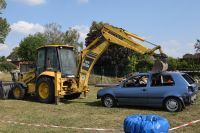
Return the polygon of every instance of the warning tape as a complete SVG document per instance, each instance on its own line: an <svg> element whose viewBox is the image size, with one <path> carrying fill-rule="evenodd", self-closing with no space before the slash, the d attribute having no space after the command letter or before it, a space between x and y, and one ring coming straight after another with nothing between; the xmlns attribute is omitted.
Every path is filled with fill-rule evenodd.
<svg viewBox="0 0 200 133"><path fill-rule="evenodd" d="M182 125L169 129L169 131L178 130L176 129L182 128L187 126L191 126L193 124L200 122L200 118L199 120L192 121Z"/></svg>
<svg viewBox="0 0 200 133"><path fill-rule="evenodd" d="M46 127L55 128L70 129L81 130L96 131L101 131L112 132L110 131L115 132L123 132L123 130L121 129L115 129L109 128L111 129L97 128L85 128L71 127L59 126L55 125L39 124L33 124L20 122L12 121L8 121L0 120L0 122L5 123L20 125L24 125L37 127L41 127L48 128ZM200 122L200 118L199 120L192 121L182 125L169 129L169 131L178 130L176 129L182 128L187 126L191 126L193 124Z"/></svg>
<svg viewBox="0 0 200 133"><path fill-rule="evenodd" d="M55 128L70 129L81 130L96 131L102 131L106 132L104 131L108 132L112 132L110 131L115 132L121 132L124 130L116 129L111 129L97 128L84 128L70 127L60 126L54 125L40 124L33 124L20 122L12 121L8 121L0 120L0 122L5 123L13 124L18 125L24 125L28 126L41 127L47 128L47 127L51 128Z"/></svg>

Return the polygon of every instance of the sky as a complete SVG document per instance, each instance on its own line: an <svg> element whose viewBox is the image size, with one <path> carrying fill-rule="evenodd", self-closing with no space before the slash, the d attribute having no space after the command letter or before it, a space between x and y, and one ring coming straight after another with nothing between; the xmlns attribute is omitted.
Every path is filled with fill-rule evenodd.
<svg viewBox="0 0 200 133"><path fill-rule="evenodd" d="M7 37L4 45L0 45L0 56L7 56L11 52L13 48L19 45L20 41L30 34L33 34L37 32L44 32L44 24L57 23L61 25L63 31L67 31L70 27L76 29L80 34L80 41L84 41L93 20L98 22L102 21L118 27L126 29L128 31L138 35L153 43L160 45L165 53L169 56L176 57L181 57L187 53L195 54L194 46L196 39L200 38L200 7L199 9L200 1L198 0L6 0L7 4L7 8L0 15L6 18L11 27L11 31Z"/></svg>

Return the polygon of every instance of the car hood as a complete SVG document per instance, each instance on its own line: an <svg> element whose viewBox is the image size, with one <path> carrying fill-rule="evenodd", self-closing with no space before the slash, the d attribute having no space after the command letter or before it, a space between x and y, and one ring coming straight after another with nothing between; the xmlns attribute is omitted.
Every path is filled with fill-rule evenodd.
<svg viewBox="0 0 200 133"><path fill-rule="evenodd" d="M121 86L119 85L115 85L117 86L106 87L99 90L98 93L100 93L113 92L115 90L119 88L121 88Z"/></svg>
<svg viewBox="0 0 200 133"><path fill-rule="evenodd" d="M115 85L117 86L114 86L102 88L102 90L113 90L118 88L122 88L121 87L120 85Z"/></svg>

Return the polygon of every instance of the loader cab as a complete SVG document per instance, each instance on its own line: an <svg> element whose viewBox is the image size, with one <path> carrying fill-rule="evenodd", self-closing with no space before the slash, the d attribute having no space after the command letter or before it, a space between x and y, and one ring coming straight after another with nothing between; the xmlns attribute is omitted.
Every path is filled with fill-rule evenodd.
<svg viewBox="0 0 200 133"><path fill-rule="evenodd" d="M62 45L48 45L38 49L37 53L36 70L36 75L38 75L45 71L58 71L62 73L62 76L66 77L75 76L76 74L77 68L76 59L74 53L73 47L72 46Z"/></svg>

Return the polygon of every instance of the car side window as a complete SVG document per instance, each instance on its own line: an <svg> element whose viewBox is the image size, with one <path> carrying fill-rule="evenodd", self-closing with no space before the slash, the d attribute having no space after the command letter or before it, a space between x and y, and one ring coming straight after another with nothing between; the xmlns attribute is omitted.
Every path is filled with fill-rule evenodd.
<svg viewBox="0 0 200 133"><path fill-rule="evenodd" d="M148 80L148 75L136 75L138 76L134 76L130 78L127 80L126 81L124 85L126 87L146 87Z"/></svg>
<svg viewBox="0 0 200 133"><path fill-rule="evenodd" d="M175 85L175 83L171 75L167 75L153 74L152 77L151 86L171 86Z"/></svg>
<svg viewBox="0 0 200 133"><path fill-rule="evenodd" d="M175 83L171 75L163 75L163 86L171 86L175 85Z"/></svg>

